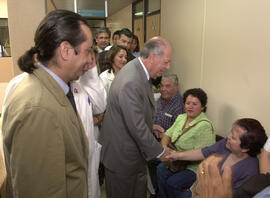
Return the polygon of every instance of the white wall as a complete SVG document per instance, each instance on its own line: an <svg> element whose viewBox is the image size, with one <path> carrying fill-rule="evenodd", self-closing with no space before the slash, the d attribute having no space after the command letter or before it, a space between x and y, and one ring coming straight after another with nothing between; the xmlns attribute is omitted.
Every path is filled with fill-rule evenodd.
<svg viewBox="0 0 270 198"><path fill-rule="evenodd" d="M209 98L207 115L213 122L216 128L217 133L223 135L227 135L231 127L231 125L236 119L244 117L250 117L258 119L270 135L270 123L268 120L268 115L270 111L270 92L267 88L270 83L269 77L270 71L270 0L264 0L257 1L249 0L162 0L161 5L161 35L171 41L174 52L173 62L171 71L177 73L180 78L182 92L188 88L199 87L203 88L207 93Z"/></svg>
<svg viewBox="0 0 270 198"><path fill-rule="evenodd" d="M108 29L109 28L111 32L112 35L115 32L113 31L119 30L123 28L127 28L131 30L132 32L132 4L131 4L126 7L122 9L110 16L106 19Z"/></svg>
<svg viewBox="0 0 270 198"><path fill-rule="evenodd" d="M5 92L6 87L10 79L21 72L17 65L17 61L20 56L27 50L34 45L34 33L37 27L41 20L45 15L45 1L27 0L14 0L10 1L4 0L0 0L0 17L8 18L9 31L12 55L12 57L1 58L0 61L0 113Z"/></svg>
<svg viewBox="0 0 270 198"><path fill-rule="evenodd" d="M27 50L34 45L34 34L37 27L40 22L45 15L45 1L29 0L10 0L7 2L8 8L8 19L9 31L11 47L11 53L13 58L14 70L15 76L21 72L17 65L17 61L20 56Z"/></svg>

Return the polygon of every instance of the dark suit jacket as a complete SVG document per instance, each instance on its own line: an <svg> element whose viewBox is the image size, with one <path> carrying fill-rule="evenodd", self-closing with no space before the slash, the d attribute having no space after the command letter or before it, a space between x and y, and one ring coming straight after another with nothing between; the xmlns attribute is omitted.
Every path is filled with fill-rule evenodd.
<svg viewBox="0 0 270 198"><path fill-rule="evenodd" d="M17 86L12 94L9 98L6 103L2 129L4 138L4 150L8 174L7 197L34 198L61 198L65 197L76 198L87 198L87 172L88 144L82 124L79 117L77 117L69 101L61 88L53 78L42 68L34 69L34 73L25 77Z"/></svg>
<svg viewBox="0 0 270 198"><path fill-rule="evenodd" d="M107 108L101 130L100 137L100 142L102 145L101 160L105 167L113 171L125 174L135 174L143 170L145 171L146 161L157 157L163 150L160 144L157 142L152 133L152 128L155 104L152 91L142 66L137 58L136 58L120 70L112 84L109 92Z"/></svg>

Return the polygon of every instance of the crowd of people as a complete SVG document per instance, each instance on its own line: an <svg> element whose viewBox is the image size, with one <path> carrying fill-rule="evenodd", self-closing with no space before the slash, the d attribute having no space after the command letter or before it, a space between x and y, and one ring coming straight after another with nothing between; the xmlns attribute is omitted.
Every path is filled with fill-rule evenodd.
<svg viewBox="0 0 270 198"><path fill-rule="evenodd" d="M2 108L1 125L0 185L1 189L0 197L15 198L57 197L84 198L100 198L100 188L105 178L106 198L146 198L150 187L150 197L169 198L185 198L192 197L211 198L254 197L259 198L269 196L270 180L270 142L262 125L258 120L251 118L242 118L235 121L228 136L217 142L213 124L206 115L208 97L206 92L200 88L187 89L182 96L179 90L179 80L176 74L165 73L171 68L172 48L169 42L161 37L155 37L149 40L140 48L138 37L126 28L114 32L110 46L111 31L105 26L97 30L94 37L84 18L74 12L63 10L56 10L49 13L40 23L35 34L34 45L19 58L18 66L24 72L11 80L7 88ZM153 94L153 81L161 77L160 84L156 87L160 93L160 97L156 101ZM261 152L260 159L256 158Z"/></svg>

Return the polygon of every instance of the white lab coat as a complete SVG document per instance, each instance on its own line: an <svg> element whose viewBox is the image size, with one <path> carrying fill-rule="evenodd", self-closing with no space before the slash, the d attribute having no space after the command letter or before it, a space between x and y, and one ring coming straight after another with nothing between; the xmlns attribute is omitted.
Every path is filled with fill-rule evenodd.
<svg viewBox="0 0 270 198"><path fill-rule="evenodd" d="M108 95L110 87L115 77L115 76L112 70L111 71L110 73L109 70L110 69L106 70L99 75L101 76L99 76L107 93Z"/></svg>
<svg viewBox="0 0 270 198"><path fill-rule="evenodd" d="M86 72L79 80L71 83L71 88L73 93L76 106L79 115L80 115L89 143L89 148L88 171L88 198L99 198L101 193L99 183L98 170L100 161L100 157L101 145L97 141L99 133L98 131L98 127L93 125L93 115L103 113L106 108L106 92L102 83L98 76L97 68L95 67Z"/></svg>
<svg viewBox="0 0 270 198"><path fill-rule="evenodd" d="M5 91L5 95L2 106L1 121L2 122L4 116L5 106L6 103L8 99L13 92L16 87L22 80L27 74L26 72L23 73L13 78L9 83ZM3 146L3 142L2 129L1 127L0 134L0 147L1 153L3 157L4 160Z"/></svg>

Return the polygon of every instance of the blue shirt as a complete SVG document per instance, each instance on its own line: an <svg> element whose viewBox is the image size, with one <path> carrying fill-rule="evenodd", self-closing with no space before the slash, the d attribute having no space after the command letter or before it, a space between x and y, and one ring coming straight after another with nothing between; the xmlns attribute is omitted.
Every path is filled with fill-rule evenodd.
<svg viewBox="0 0 270 198"><path fill-rule="evenodd" d="M165 131L171 127L175 121L178 115L184 113L184 106L182 96L178 93L172 98L171 98L165 106L162 105L163 101L162 97L161 96L157 102L157 111L156 111L154 124L155 124L159 125L165 129Z"/></svg>
<svg viewBox="0 0 270 198"><path fill-rule="evenodd" d="M47 67L42 64L43 63L38 62L38 65L46 71L48 72L51 77L52 75L52 79L53 77L54 79L59 85L63 90L66 96L66 94L67 94L69 90L69 86L58 76L53 72L47 68Z"/></svg>

